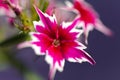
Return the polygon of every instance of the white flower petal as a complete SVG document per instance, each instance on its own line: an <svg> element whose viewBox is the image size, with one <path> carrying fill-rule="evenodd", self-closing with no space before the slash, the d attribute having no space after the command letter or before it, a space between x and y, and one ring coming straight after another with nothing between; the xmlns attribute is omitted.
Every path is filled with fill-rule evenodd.
<svg viewBox="0 0 120 80"><path fill-rule="evenodd" d="M61 65L60 67L58 62L55 63L54 68L59 71L62 72L64 67L65 61L64 59L60 61ZM54 62L52 57L49 55L47 54L49 53L46 53L45 60L50 66L50 68L53 67L53 62Z"/></svg>
<svg viewBox="0 0 120 80"><path fill-rule="evenodd" d="M44 27L44 24L40 21L33 21L33 24L36 30L36 26L38 25L42 27Z"/></svg>
<svg viewBox="0 0 120 80"><path fill-rule="evenodd" d="M32 39L31 44L31 46L35 52L36 55L45 55L45 53L41 52L41 47L37 46L33 44L32 43L32 42L36 42L41 41L37 39L34 35L35 34L41 34L39 33L31 32L30 34Z"/></svg>

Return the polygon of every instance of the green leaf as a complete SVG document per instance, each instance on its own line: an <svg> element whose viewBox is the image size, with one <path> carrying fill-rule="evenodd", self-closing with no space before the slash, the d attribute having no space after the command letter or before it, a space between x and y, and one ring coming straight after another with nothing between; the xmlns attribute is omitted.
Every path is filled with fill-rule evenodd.
<svg viewBox="0 0 120 80"><path fill-rule="evenodd" d="M47 8L49 4L48 0L40 0L39 7L44 13Z"/></svg>
<svg viewBox="0 0 120 80"><path fill-rule="evenodd" d="M27 71L29 72L25 72L24 74L25 80L43 80L43 78L39 75L33 72Z"/></svg>
<svg viewBox="0 0 120 80"><path fill-rule="evenodd" d="M7 56L6 57L5 52L4 54L0 48L0 71L3 70L4 70L8 67L9 63Z"/></svg>
<svg viewBox="0 0 120 80"><path fill-rule="evenodd" d="M20 33L22 34L18 34L0 43L0 47L6 47L17 44L26 40L29 39L29 35L28 34Z"/></svg>
<svg viewBox="0 0 120 80"><path fill-rule="evenodd" d="M38 3L36 5L38 8L44 12L45 12L45 11L47 8L49 3L48 0L38 0ZM31 6L31 12L32 16L31 14L32 18L31 20L33 21L35 20L39 20L39 19L38 15L33 6L32 4ZM33 3L33 0L32 1Z"/></svg>

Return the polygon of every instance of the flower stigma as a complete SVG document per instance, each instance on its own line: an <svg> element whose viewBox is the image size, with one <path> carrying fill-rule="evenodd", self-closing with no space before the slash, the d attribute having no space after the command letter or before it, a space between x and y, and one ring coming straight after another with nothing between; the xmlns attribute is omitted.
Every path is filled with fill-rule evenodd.
<svg viewBox="0 0 120 80"><path fill-rule="evenodd" d="M54 39L52 44L55 48L56 47L60 46L60 41L58 39Z"/></svg>

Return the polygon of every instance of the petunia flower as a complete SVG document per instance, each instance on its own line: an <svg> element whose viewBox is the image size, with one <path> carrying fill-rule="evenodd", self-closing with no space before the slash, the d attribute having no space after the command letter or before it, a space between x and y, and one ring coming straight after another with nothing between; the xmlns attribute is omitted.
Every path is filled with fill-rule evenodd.
<svg viewBox="0 0 120 80"><path fill-rule="evenodd" d="M49 80L53 80L56 70L61 71L63 71L64 63L65 65L65 60L67 60L71 62L79 62L79 63L87 61L88 62L91 64L95 64L95 62L92 58L87 52L82 49L84 49L86 48L83 44L77 41L78 39L78 35L79 37L81 33L80 29L79 31L75 28L77 24L78 20L77 19L70 23L66 23L64 22L60 24L57 23L55 15L51 16L50 16L47 14L42 12L42 11L35 7L36 10L40 18L40 21L35 21L33 22L36 32L31 32L30 34L32 38L31 45L32 43L32 48L34 49L36 54L39 55L45 55L45 59L48 64L50 65Z"/></svg>
<svg viewBox="0 0 120 80"><path fill-rule="evenodd" d="M89 31L90 31L94 28L98 30L104 34L110 36L112 35L112 31L105 26L99 18L98 13L94 10L92 6L84 0L73 0L73 5L69 2L67 0L66 4L71 7L70 9L77 13L80 21L83 26L84 31L86 39L88 36Z"/></svg>

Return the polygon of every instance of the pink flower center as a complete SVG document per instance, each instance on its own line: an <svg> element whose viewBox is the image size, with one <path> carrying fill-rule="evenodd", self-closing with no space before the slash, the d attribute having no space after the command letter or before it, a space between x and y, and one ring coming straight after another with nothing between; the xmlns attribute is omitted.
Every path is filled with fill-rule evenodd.
<svg viewBox="0 0 120 80"><path fill-rule="evenodd" d="M58 39L54 39L52 44L55 48L56 47L60 46L60 41Z"/></svg>

